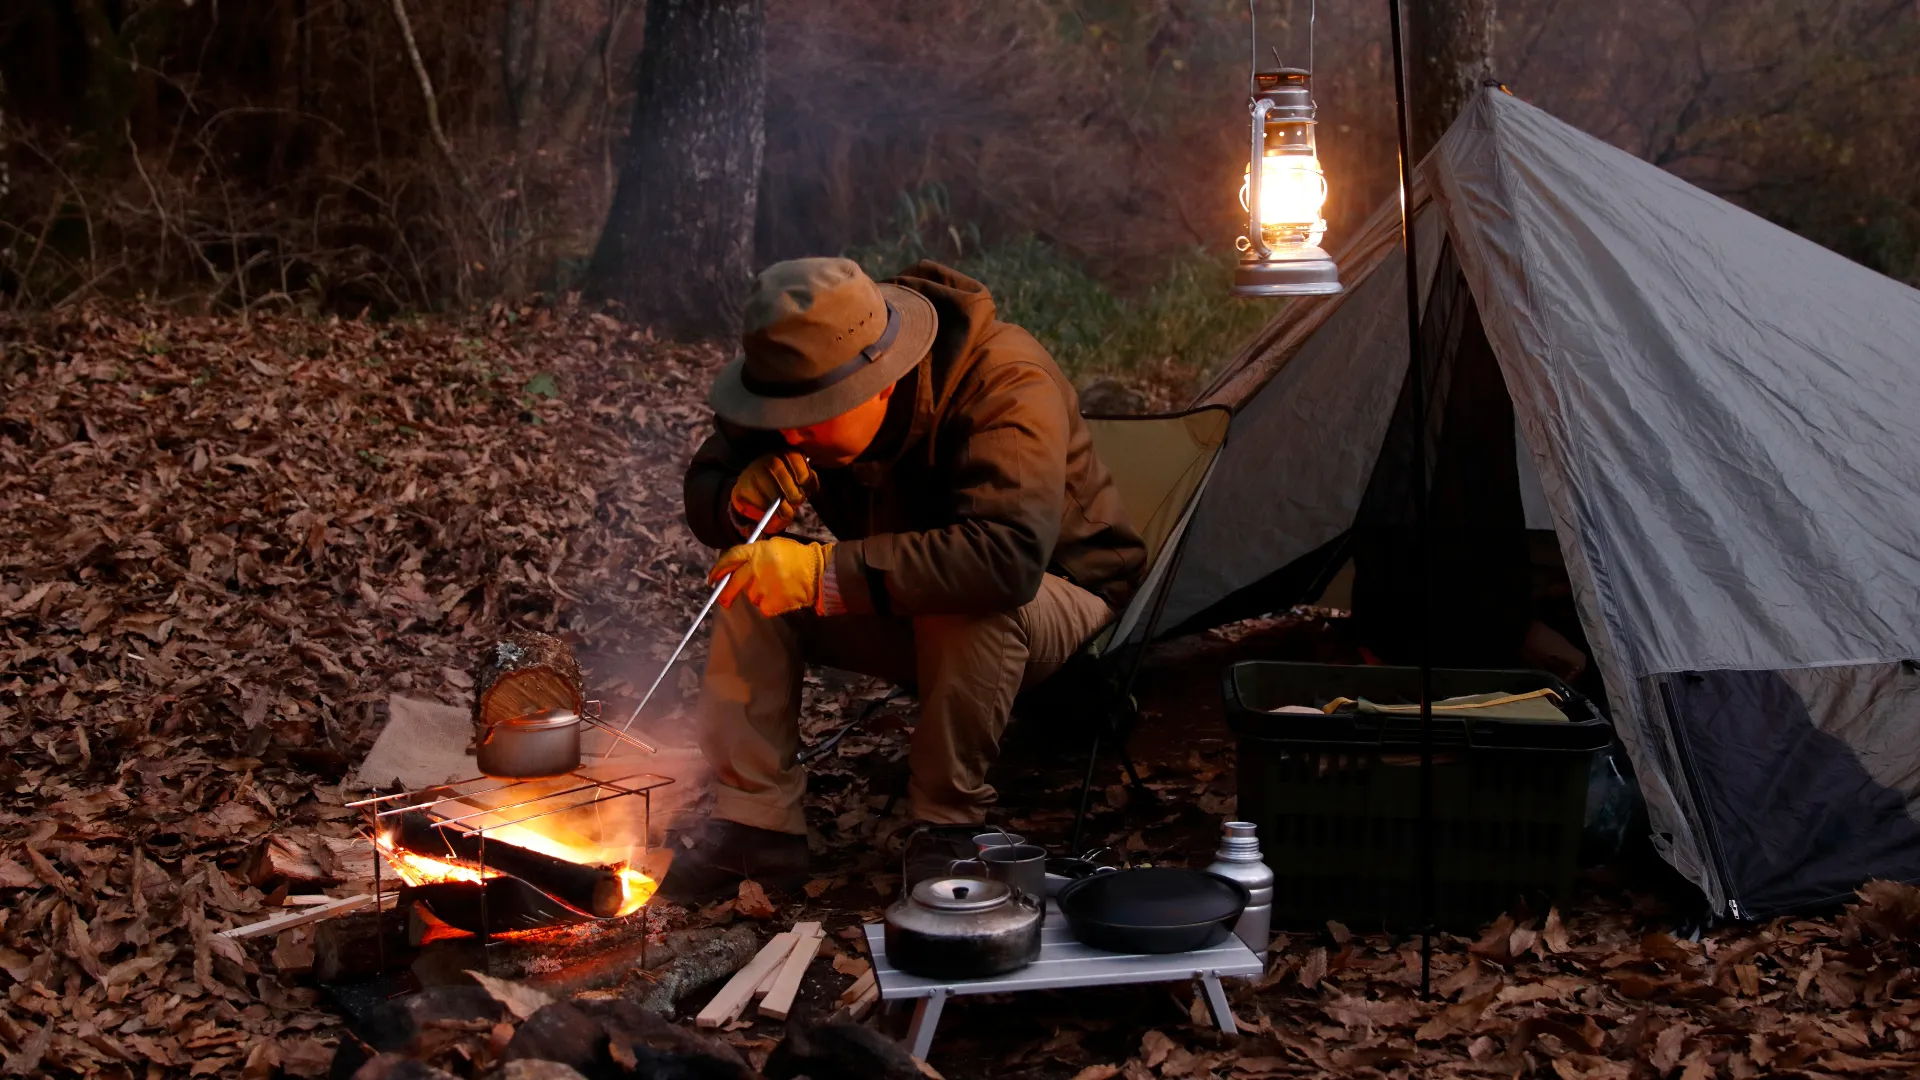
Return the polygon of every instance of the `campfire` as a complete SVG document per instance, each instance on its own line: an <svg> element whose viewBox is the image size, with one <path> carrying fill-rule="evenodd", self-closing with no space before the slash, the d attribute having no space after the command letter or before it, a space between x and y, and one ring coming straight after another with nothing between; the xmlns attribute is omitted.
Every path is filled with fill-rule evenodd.
<svg viewBox="0 0 1920 1080"><path fill-rule="evenodd" d="M610 874L618 885L617 902L611 912L597 917L623 918L641 909L657 889L657 882L627 861L609 863L593 851L571 845L524 826L509 826L487 832L489 842L549 856L560 861ZM381 832L376 842L386 864L403 883L413 887L454 882L476 884L501 875L500 871L479 862L464 862L454 857L438 858L409 849L396 843L393 829Z"/></svg>
<svg viewBox="0 0 1920 1080"><path fill-rule="evenodd" d="M584 769L553 780L502 782L488 777L362 801L383 869L395 881L400 902L425 911L438 936L462 933L488 937L589 921L622 919L644 909L658 885L641 867L651 789L668 781L650 775L603 777ZM603 804L630 799L638 802L638 840L627 835L635 820L627 814L602 815Z"/></svg>

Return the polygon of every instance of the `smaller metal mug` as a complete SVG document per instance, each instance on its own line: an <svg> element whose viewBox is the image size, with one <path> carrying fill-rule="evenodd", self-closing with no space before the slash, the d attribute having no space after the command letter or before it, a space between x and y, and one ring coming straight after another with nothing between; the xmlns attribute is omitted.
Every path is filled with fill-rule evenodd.
<svg viewBox="0 0 1920 1080"><path fill-rule="evenodd" d="M978 868L978 876L1001 882L1043 907L1047 897L1045 866L1047 850L1036 844L1017 843L991 847L982 851L974 859L956 860L950 868L950 873L974 873L969 867Z"/></svg>
<svg viewBox="0 0 1920 1080"><path fill-rule="evenodd" d="M977 852L983 852L990 848L1023 844L1026 842L1024 836L997 830L975 834L971 839Z"/></svg>

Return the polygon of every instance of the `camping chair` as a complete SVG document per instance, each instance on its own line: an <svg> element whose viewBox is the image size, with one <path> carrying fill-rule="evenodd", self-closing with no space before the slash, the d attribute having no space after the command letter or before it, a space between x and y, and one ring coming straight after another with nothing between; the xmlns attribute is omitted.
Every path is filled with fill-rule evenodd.
<svg viewBox="0 0 1920 1080"><path fill-rule="evenodd" d="M1226 440L1231 413L1223 406L1210 406L1173 414L1086 417L1095 450L1112 475L1132 526L1139 532L1147 548L1147 568L1140 585L1119 617L1091 639L1054 675L1022 694L1014 705L1015 716L1042 718L1047 725L1090 735L1091 741L1069 849L1077 853L1102 745L1112 745L1135 789L1141 783L1124 745L1139 716L1130 692L1147 645L1151 642L1180 559L1187 527ZM850 731L907 690L895 690L828 738L799 752L795 760L801 764L830 751Z"/></svg>

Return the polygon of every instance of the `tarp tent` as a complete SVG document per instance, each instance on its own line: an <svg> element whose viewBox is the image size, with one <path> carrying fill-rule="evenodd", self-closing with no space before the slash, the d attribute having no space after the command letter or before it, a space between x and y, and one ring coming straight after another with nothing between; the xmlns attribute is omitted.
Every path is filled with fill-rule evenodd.
<svg viewBox="0 0 1920 1080"><path fill-rule="evenodd" d="M1747 918L1838 900L1869 876L1920 879L1920 514L1920 292L1852 263L1595 139L1499 90L1480 94L1416 173L1414 196L1432 407L1424 428L1441 459L1452 427L1476 435L1460 398L1487 397L1469 356L1479 341L1504 410L1489 412L1520 448L1499 513L1547 515L1616 726L1638 772L1658 850L1722 912ZM1202 398L1236 410L1226 451L1195 515L1162 626L1198 626L1307 600L1348 557L1364 508L1411 479L1404 285L1397 202L1380 211L1340 258L1345 294L1290 303Z"/></svg>

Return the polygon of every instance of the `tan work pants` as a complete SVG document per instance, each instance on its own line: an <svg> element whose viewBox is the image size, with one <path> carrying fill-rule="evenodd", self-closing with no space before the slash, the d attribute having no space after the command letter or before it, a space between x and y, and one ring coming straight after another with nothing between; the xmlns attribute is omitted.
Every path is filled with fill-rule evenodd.
<svg viewBox="0 0 1920 1080"><path fill-rule="evenodd" d="M910 748L910 810L917 819L943 824L978 822L995 797L985 778L1017 693L1051 675L1113 616L1104 600L1056 576L1046 575L1034 600L1016 610L978 615L926 616L818 616L806 611L769 619L743 600L718 613L699 704L702 749L716 776L716 818L771 830L804 835L804 770L791 762L799 746L798 722L804 665L812 663L853 671L915 688L922 709Z"/></svg>

